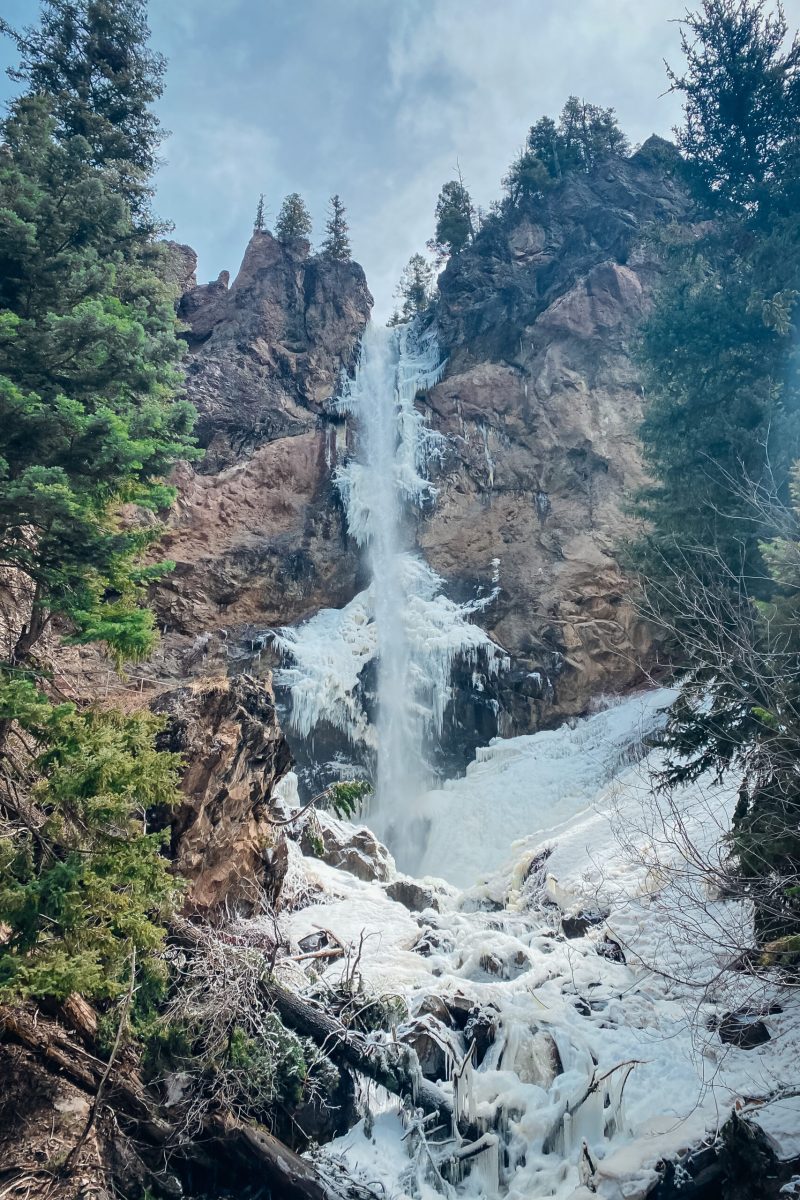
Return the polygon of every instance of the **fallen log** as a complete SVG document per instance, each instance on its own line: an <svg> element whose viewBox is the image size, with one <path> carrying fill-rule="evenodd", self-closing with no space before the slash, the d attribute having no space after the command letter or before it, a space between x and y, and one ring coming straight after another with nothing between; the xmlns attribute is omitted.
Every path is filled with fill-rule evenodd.
<svg viewBox="0 0 800 1200"><path fill-rule="evenodd" d="M260 1184L267 1182L275 1195L290 1200L346 1200L341 1192L322 1178L310 1162L302 1158L262 1128L249 1126L227 1113L216 1114L206 1121L199 1140L186 1140L172 1122L164 1117L157 1099L129 1067L120 1065L109 1075L107 1103L117 1117L126 1117L134 1122L136 1137L161 1153L200 1167L207 1173L222 1162L232 1163ZM109 1065L93 1055L55 1020L44 1017L30 1008L2 1006L0 1010L0 1040L12 1041L32 1051L51 1069L91 1096L96 1096ZM73 1003L70 1014L71 1023L75 1023L76 1008ZM219 1149L213 1155L210 1151L215 1143Z"/></svg>
<svg viewBox="0 0 800 1200"><path fill-rule="evenodd" d="M453 1120L453 1108L451 1100L440 1088L422 1077L416 1052L410 1047L396 1043L378 1042L346 1028L339 1019L280 984L272 978L262 981L260 989L265 1001L276 1011L286 1025L297 1033L310 1038L336 1063L353 1069L401 1098L408 1098L427 1113L434 1113ZM170 924L177 941L198 949L209 935L204 929L178 917Z"/></svg>

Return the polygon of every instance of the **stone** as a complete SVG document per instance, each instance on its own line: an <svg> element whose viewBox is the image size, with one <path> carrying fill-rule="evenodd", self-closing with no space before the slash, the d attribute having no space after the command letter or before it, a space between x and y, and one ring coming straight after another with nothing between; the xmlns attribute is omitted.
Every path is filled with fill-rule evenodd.
<svg viewBox="0 0 800 1200"><path fill-rule="evenodd" d="M385 891L389 897L413 912L419 912L429 909L439 911L439 901L432 889L408 877L402 877L394 880L386 886Z"/></svg>
<svg viewBox="0 0 800 1200"><path fill-rule="evenodd" d="M565 937L569 939L579 938L585 936L589 929L603 922L609 913L594 909L583 909L562 915L561 922L561 930Z"/></svg>
<svg viewBox="0 0 800 1200"><path fill-rule="evenodd" d="M246 914L259 906L265 897L275 903L282 879L277 867L282 858L276 852L283 835L269 822L271 790L289 769L292 757L279 725L269 681L242 676L202 681L161 694L151 707L168 721L158 741L159 748L181 753L186 765L181 783L184 802L171 817L171 854L179 873L189 881L185 904L189 910L206 912L225 903Z"/></svg>
<svg viewBox="0 0 800 1200"><path fill-rule="evenodd" d="M677 151L661 139L650 139L638 154L568 178L545 199L490 227L466 250L451 259L441 277L437 322L448 365L444 380L425 397L423 407L433 429L449 438L436 474L437 500L420 525L418 542L429 563L445 578L451 595L468 598L490 582L493 559L498 558L499 595L475 618L510 657L510 668L484 680L478 698L461 686L446 720L446 735L456 739L461 761L492 735L508 736L554 725L583 711L598 692L619 692L639 682L654 648L654 633L636 613L618 553L627 531L626 497L645 480L636 435L642 412L642 388L630 353L638 328L650 307L660 268L647 243L651 226L692 221L691 205L675 167Z"/></svg>
<svg viewBox="0 0 800 1200"><path fill-rule="evenodd" d="M505 1052L502 1061L502 1069L513 1069L522 1083L533 1084L546 1089L550 1087L558 1075L562 1074L564 1069L558 1049L552 1034L542 1029L534 1031L531 1036L523 1038L517 1045L513 1062L507 1062Z"/></svg>
<svg viewBox="0 0 800 1200"><path fill-rule="evenodd" d="M361 880L385 882L394 874L394 861L390 853L366 826L357 827L339 820L328 813L320 811L316 815L313 831L310 823L306 824L302 832L300 843L304 853L320 859L329 865L349 872Z"/></svg>
<svg viewBox="0 0 800 1200"><path fill-rule="evenodd" d="M398 1040L413 1048L419 1060L421 1072L425 1078L435 1082L447 1079L448 1069L448 1058L452 1061L458 1054L458 1046L454 1044L452 1032L439 1020L431 1015L425 1015L399 1027L397 1034Z"/></svg>
<svg viewBox="0 0 800 1200"><path fill-rule="evenodd" d="M758 1017L747 1012L726 1012L720 1020L717 1026L717 1030L721 1041L726 1044L730 1044L745 1050L753 1049L771 1040L771 1036L764 1022Z"/></svg>

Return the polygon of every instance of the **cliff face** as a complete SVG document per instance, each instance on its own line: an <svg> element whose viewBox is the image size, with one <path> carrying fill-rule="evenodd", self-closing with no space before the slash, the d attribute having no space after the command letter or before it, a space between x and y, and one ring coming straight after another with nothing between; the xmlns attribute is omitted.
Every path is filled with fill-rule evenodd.
<svg viewBox="0 0 800 1200"><path fill-rule="evenodd" d="M470 728L493 732L487 705L499 701L499 732L521 732L581 710L599 693L620 690L642 676L638 664L651 653L651 634L634 613L617 559L626 533L625 498L643 479L635 432L641 417L642 390L630 355L635 332L649 306L659 270L646 241L652 227L688 220L689 202L675 173L676 157L669 144L652 138L633 159L608 162L587 176L571 176L536 209L490 226L441 276L437 320L443 347L450 357L445 380L424 400L433 427L448 435L448 451L439 473L437 504L419 531L419 545L430 563L464 596L491 579L493 558L501 592L479 619L511 656L511 668L476 698L466 700L453 716L468 742Z"/></svg>
<svg viewBox="0 0 800 1200"><path fill-rule="evenodd" d="M447 581L449 595L466 600L498 576L499 595L477 618L510 656L510 667L476 693L465 670L449 715L450 766L462 764L475 745L494 735L527 731L585 710L592 698L636 683L653 650L651 633L636 616L618 559L627 531L625 498L643 480L636 439L643 396L630 350L658 278L657 258L648 247L653 229L691 218L674 148L654 137L630 160L611 160L587 175L568 176L543 202L486 226L473 245L450 263L442 276L435 316L448 364L443 382L420 401L432 426L448 438L436 477L437 503L418 524L417 539L422 554ZM157 590L156 605L165 627L163 671L173 679L238 670L264 629L299 621L323 607L342 607L364 583L332 478L344 431L329 407L342 371L351 365L372 304L361 267L310 256L307 242L280 243L266 233L255 233L233 285L224 273L212 284L195 285L191 250L173 246L173 274L185 287L179 312L188 329L187 394L198 409L204 461L177 473L179 494L162 550L178 563L174 574Z"/></svg>
<svg viewBox="0 0 800 1200"><path fill-rule="evenodd" d="M211 284L187 287L179 307L189 348L186 370L187 396L198 409L198 434L207 454L195 468L185 466L176 476L179 494L162 547L177 569L156 595L157 608L175 647L208 631L294 622L325 605L342 605L352 595L357 568L354 549L347 541L340 507L330 477L336 454L336 423L323 419L327 402L336 390L341 372L350 365L372 304L362 268L354 263L338 263L310 255L306 240L281 243L266 232L253 234L236 280L229 286L226 272Z"/></svg>

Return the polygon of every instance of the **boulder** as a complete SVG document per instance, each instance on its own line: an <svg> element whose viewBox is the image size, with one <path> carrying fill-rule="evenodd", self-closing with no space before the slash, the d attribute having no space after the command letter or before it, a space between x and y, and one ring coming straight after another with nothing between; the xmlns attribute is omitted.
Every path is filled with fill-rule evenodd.
<svg viewBox="0 0 800 1200"><path fill-rule="evenodd" d="M186 904L191 910L208 911L224 903L246 913L259 904L264 895L274 903L279 892L286 860L280 849L283 837L269 819L272 788L290 768L290 751L279 725L269 681L240 676L201 681L160 694L151 707L166 718L166 728L159 738L159 747L180 753L186 765L180 785L185 800L171 818L171 853L177 869L188 882Z"/></svg>
<svg viewBox="0 0 800 1200"><path fill-rule="evenodd" d="M743 1011L743 1012L726 1012L717 1024L717 1030L721 1041L726 1044L730 1044L745 1050L753 1049L770 1040L771 1036L764 1022L756 1015Z"/></svg>
<svg viewBox="0 0 800 1200"><path fill-rule="evenodd" d="M439 912L439 901L433 890L409 877L400 877L388 884L385 889L387 895L394 900L413 912L420 912L430 908Z"/></svg>
<svg viewBox="0 0 800 1200"><path fill-rule="evenodd" d="M334 867L349 872L361 880L384 882L394 874L394 861L390 853L366 826L355 826L340 820L325 812L318 812L313 822L307 822L301 833L300 844L304 854L318 858Z"/></svg>

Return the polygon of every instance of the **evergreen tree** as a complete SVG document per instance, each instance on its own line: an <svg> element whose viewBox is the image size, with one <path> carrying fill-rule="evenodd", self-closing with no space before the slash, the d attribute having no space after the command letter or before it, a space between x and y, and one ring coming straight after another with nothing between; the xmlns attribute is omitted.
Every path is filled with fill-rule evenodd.
<svg viewBox="0 0 800 1200"><path fill-rule="evenodd" d="M131 952L137 953L139 986L157 985L160 968L157 954L165 935L161 924L179 893L163 853L165 834L146 832L147 811L171 808L179 798L177 786L179 757L154 749L157 720L148 713L77 712L71 704L54 705L28 680L0 677L0 720L14 719L18 733L12 752L4 753L4 771L0 789L0 922L5 930L0 946L0 998L5 1002L31 996L63 999L75 991L93 1000L117 996L130 972Z"/></svg>
<svg viewBox="0 0 800 1200"><path fill-rule="evenodd" d="M295 192L286 196L282 204L276 223L276 237L282 241L286 241L295 238L306 238L310 236L312 229L312 221L306 205L299 194Z"/></svg>
<svg viewBox="0 0 800 1200"><path fill-rule="evenodd" d="M265 228L264 197L263 192L259 197L254 225L254 232L263 232Z"/></svg>
<svg viewBox="0 0 800 1200"><path fill-rule="evenodd" d="M440 260L460 252L473 240L475 231L474 225L475 211L469 194L460 176L457 180L448 181L442 187L436 205L436 225L434 238L428 245Z"/></svg>
<svg viewBox="0 0 800 1200"><path fill-rule="evenodd" d="M337 193L331 197L328 218L326 225L326 237L322 244L322 253L333 260L342 262L351 260L351 251L349 239L349 229L345 214L345 208Z"/></svg>
<svg viewBox="0 0 800 1200"><path fill-rule="evenodd" d="M642 434L650 483L638 496L638 510L648 525L635 550L647 613L666 627L682 677L681 693L670 713L665 738L667 784L734 769L740 774L740 794L730 844L741 887L753 900L757 938L800 949L800 833L800 795L796 766L800 752L800 595L798 519L789 506L788 475L800 448L800 365L797 352L800 287L800 215L797 202L797 38L781 51L786 31L782 13L769 14L761 0L705 0L698 12L686 15L686 71L669 73L674 87L684 93L686 122L679 136L699 204L716 215L697 232L667 236L664 252L665 281L642 339L646 403ZM775 537L789 523L795 533Z"/></svg>
<svg viewBox="0 0 800 1200"><path fill-rule="evenodd" d="M597 106L570 96L560 115L558 123L545 116L530 128L525 145L503 180L508 202L513 207L526 200L539 199L566 173L590 170L606 158L625 156L629 150L628 142L618 124L614 109Z"/></svg>
<svg viewBox="0 0 800 1200"><path fill-rule="evenodd" d="M432 265L422 254L417 253L412 256L404 269L395 294L401 300L401 316L403 321L410 319L426 310L430 302L434 271Z"/></svg>
<svg viewBox="0 0 800 1200"><path fill-rule="evenodd" d="M800 290L800 232L793 167L800 120L790 69L779 55L775 39L786 32L783 19L765 14L761 0L705 0L701 12L688 14L684 44L689 55L684 73L669 72L675 88L685 94L686 125L680 136L701 205L711 197L720 214L701 237L668 238L664 258L667 279L643 336L642 353L647 400L642 438L652 484L639 495L639 512L650 521L651 534L639 547L646 573L669 570L688 549L716 548L734 573L744 572L751 582L764 573L758 544L770 532L754 521L747 497L748 488L784 486L800 444L800 386L795 330ZM756 93L767 105L777 138L766 136L757 105L749 116L740 109L745 100ZM739 127L734 154L729 124L716 118L735 111L754 128ZM775 77L787 80L781 107L775 97ZM767 206L754 204L756 193L770 201ZM794 136L776 134L793 126Z"/></svg>
<svg viewBox="0 0 800 1200"><path fill-rule="evenodd" d="M150 105L162 95L165 59L150 49L145 0L42 0L40 25L15 32L3 21L0 28L14 37L22 59L18 67L8 71L12 78L27 83L30 93L49 96L54 137L64 144L79 136L87 142L86 161L92 165L115 170L118 191L124 193L135 214L144 211L151 191L149 180L157 164L157 151L164 134Z"/></svg>
<svg viewBox="0 0 800 1200"><path fill-rule="evenodd" d="M121 501L134 501L153 509L168 504L172 493L160 482L175 460L191 455L192 408L173 398L180 381L177 366L181 353L171 295L138 245L127 204L114 185L116 179L87 162L85 139L56 140L47 97L25 97L14 106L2 129L7 152L0 159L0 561L30 580L31 616L17 643L15 660L25 661L53 612L70 618L79 639L100 638L126 659L145 654L152 641L152 617L136 601L149 573L137 565L138 553L158 532L121 528L115 512Z"/></svg>
<svg viewBox="0 0 800 1200"><path fill-rule="evenodd" d="M67 617L78 640L104 640L121 659L145 654L152 643L152 615L138 603L144 587L158 568L141 568L137 557L158 530L122 526L116 512L123 500L154 509L169 503L172 493L161 481L175 461L191 455L192 408L175 400L180 352L172 295L158 276L159 254L131 207L129 179L118 163L129 162L144 187L158 132L145 111L147 48L134 40L145 28L140 4L48 4L41 32L26 32L26 58L21 72L38 90L15 101L1 127L4 152L0 159L0 562L29 582L30 614L13 654L14 662L26 662L53 613ZM98 67L120 39L133 39L117 73Z"/></svg>
<svg viewBox="0 0 800 1200"><path fill-rule="evenodd" d="M796 35L788 41L788 26L781 6L768 12L766 0L705 0L698 11L686 15L682 32L682 46L686 61L683 71L668 70L672 90L683 94L685 123L677 132L679 146L685 154L705 201L729 211L762 205L773 188L784 189L787 171L797 164L797 146L800 123L800 41Z"/></svg>

